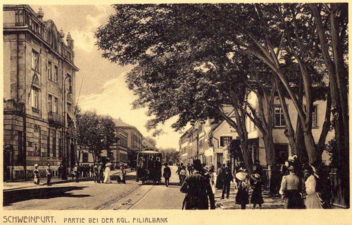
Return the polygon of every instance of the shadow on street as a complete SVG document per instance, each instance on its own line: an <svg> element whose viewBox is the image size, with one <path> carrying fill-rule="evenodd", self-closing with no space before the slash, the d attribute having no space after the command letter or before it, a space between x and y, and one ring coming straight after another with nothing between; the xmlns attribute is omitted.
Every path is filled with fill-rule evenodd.
<svg viewBox="0 0 352 225"><path fill-rule="evenodd" d="M81 190L85 188L86 187L55 187L51 188L41 188L31 189L19 190L4 192L3 205L4 206L8 206L12 204L13 203L30 200L35 199L47 199L61 197L72 197L79 198L88 197L91 195L79 195L71 193L65 193L67 192L77 190Z"/></svg>

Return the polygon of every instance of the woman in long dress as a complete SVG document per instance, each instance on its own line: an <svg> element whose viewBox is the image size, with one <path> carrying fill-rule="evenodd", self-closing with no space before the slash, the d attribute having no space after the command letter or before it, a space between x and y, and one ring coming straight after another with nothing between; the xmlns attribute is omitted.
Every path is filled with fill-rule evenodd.
<svg viewBox="0 0 352 225"><path fill-rule="evenodd" d="M109 166L109 162L106 166L105 171L104 170L105 176L104 183L107 184L111 183L110 172L110 167L111 163Z"/></svg>
<svg viewBox="0 0 352 225"><path fill-rule="evenodd" d="M264 202L262 195L262 181L261 176L257 173L250 176L253 180L253 190L251 199L251 203L253 203L253 209L255 209L257 204L258 204L260 209L261 209L261 207Z"/></svg>
<svg viewBox="0 0 352 225"><path fill-rule="evenodd" d="M237 204L241 205L241 209L246 209L246 204L249 204L249 193L248 195L249 187L249 183L248 174L245 169L241 168L240 170L241 171L236 174L236 179L238 182L238 191L236 197L236 204Z"/></svg>
<svg viewBox="0 0 352 225"><path fill-rule="evenodd" d="M310 166L309 169L310 175L308 178L305 182L306 193L307 193L305 204L307 209L323 209L322 205L318 192L316 192L317 181L319 178L319 177Z"/></svg>

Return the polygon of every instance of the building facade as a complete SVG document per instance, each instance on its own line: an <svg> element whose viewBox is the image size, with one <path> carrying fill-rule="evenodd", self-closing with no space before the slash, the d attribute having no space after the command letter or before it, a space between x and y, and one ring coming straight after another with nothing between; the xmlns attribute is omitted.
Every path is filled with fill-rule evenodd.
<svg viewBox="0 0 352 225"><path fill-rule="evenodd" d="M79 69L74 65L74 42L69 32L66 38L66 44L64 32L58 30L53 20L44 20L44 14L41 8L37 14L29 5L4 5L3 14L4 73L4 159L5 179L20 179L32 176L33 164L39 164L42 172L45 165L50 164L55 172L60 164L65 164L68 168L74 165L76 158L75 123L74 108L76 73Z"/></svg>
<svg viewBox="0 0 352 225"><path fill-rule="evenodd" d="M201 161L209 165L214 165L216 169L219 164L230 162L234 165L237 165L237 161L230 153L229 149L231 142L238 139L238 135L235 129L225 121L218 124L213 124L209 119L200 125L200 122L196 122L194 127L188 130L180 137L179 146L181 159L184 163L187 157L187 163L192 162L192 160L198 156ZM284 164L288 157L293 154L287 138L285 134L285 122L279 99L275 97L274 104L273 122L274 120L273 135L276 161L280 164ZM261 133L248 116L246 119L246 127L248 134L248 143L252 162L258 161L262 166L267 166L265 147L263 137ZM312 130L313 136L316 143L318 142L319 138L325 118L326 102L319 100L314 103ZM291 100L286 99L286 103L288 107L289 113L294 130L296 129L297 119L297 111ZM255 110L258 106L258 101L255 94L251 93L247 99ZM329 155L324 150L322 157L323 162L329 165ZM334 137L334 132L330 131L326 139L326 143ZM230 117L232 113L230 109L225 109Z"/></svg>
<svg viewBox="0 0 352 225"><path fill-rule="evenodd" d="M124 160L126 160L126 153L125 148L127 151L127 162L131 165L129 166L135 167L136 165L136 157L137 153L143 150L143 143L142 145L143 136L139 130L135 127L126 123L119 118L120 119L114 120L116 127L116 129L121 130L120 135L123 139L123 147L121 143L120 146L120 150L119 152L120 156L118 157L124 157ZM126 146L126 145L127 143L127 149Z"/></svg>

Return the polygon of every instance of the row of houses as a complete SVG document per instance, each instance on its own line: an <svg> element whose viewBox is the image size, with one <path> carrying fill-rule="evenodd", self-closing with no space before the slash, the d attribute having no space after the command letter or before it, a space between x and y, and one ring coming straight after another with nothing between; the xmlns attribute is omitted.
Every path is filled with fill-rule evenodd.
<svg viewBox="0 0 352 225"><path fill-rule="evenodd" d="M198 121L181 136L179 142L180 160L185 164L192 163L194 159L199 158L203 164L214 165L217 170L218 164L230 162L234 165L238 164L237 159L230 154L229 147L232 141L239 139L236 130L225 121L213 124L213 120L209 119L205 121ZM292 151L285 133L285 121L278 97L275 97L274 108L274 127L273 132L276 160L279 164L284 164L288 157L292 155ZM263 136L251 120L247 116L246 121L246 127L248 132L249 146L251 154L252 162L258 161L263 166L267 166ZM313 135L316 142L319 140L319 136L321 132L325 117L326 101L314 101L313 120L312 126L313 128ZM286 101L289 110L289 114L295 129L297 121L297 112L292 102L288 98ZM255 94L248 95L248 100L255 110L258 106L258 101ZM326 151L323 154L323 162L328 163L330 158ZM334 136L334 132L330 131L327 137L326 142L330 141ZM232 107L226 107L225 110L230 117L232 114Z"/></svg>

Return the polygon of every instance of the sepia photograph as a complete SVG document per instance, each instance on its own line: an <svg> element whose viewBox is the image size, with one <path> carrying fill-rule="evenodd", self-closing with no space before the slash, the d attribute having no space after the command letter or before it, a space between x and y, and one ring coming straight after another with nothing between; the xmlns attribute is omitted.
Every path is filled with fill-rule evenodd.
<svg viewBox="0 0 352 225"><path fill-rule="evenodd" d="M292 208L301 213L311 209L346 211L350 208L349 98L349 54L348 3L258 3L138 4L124 3L92 5L94 4L3 4L2 16L3 32L3 161L2 172L3 212L34 210L138 210L177 210L185 214L183 210L250 211L253 216L261 210L279 212ZM128 219L101 220L97 223L168 223L168 218L135 217ZM49 216L44 218L4 216L2 223L55 223ZM85 223L76 218L65 218L62 223Z"/></svg>

